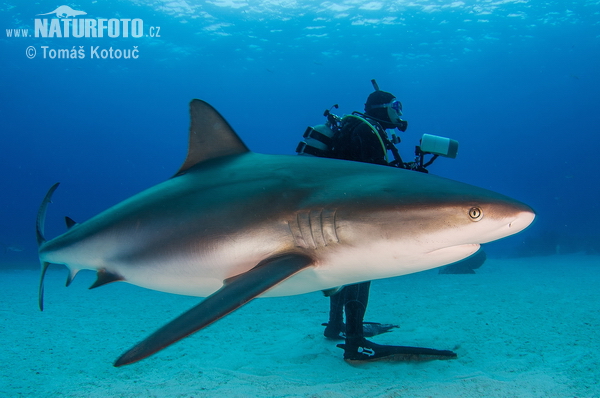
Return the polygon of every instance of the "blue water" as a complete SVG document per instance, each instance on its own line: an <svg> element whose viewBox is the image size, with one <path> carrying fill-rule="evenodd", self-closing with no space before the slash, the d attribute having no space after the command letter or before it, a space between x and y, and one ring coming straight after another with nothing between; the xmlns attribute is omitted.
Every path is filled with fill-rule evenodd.
<svg viewBox="0 0 600 398"><path fill-rule="evenodd" d="M63 215L83 221L131 195L170 177L182 163L186 152L189 100L200 97L217 107L251 149L257 152L292 154L306 126L322 123L322 111L338 103L340 114L361 110L375 77L382 89L394 93L403 103L409 126L400 148L404 159L409 159L423 132L450 137L461 142L458 159L440 159L429 169L433 173L488 188L522 200L536 209L539 217L529 231L488 246L488 253L499 255L598 250L599 205L598 158L600 151L600 73L600 6L597 1L413 1L318 2L218 0L214 1L113 1L69 3L72 8L88 14L72 18L142 19L144 28L143 37L72 37L34 37L35 19L54 19L54 15L36 16L53 10L62 4L44 1L30 4L4 2L0 7L0 57L0 186L2 190L0 242L25 249L3 253L0 263L36 263L34 225L38 204L51 183L62 182L47 216L47 235L51 237L64 231ZM137 50L138 59L91 58L93 49ZM51 50L84 50L84 59L51 58ZM27 29L29 37L7 37L16 30ZM25 54L33 47L37 55L30 60Z"/></svg>

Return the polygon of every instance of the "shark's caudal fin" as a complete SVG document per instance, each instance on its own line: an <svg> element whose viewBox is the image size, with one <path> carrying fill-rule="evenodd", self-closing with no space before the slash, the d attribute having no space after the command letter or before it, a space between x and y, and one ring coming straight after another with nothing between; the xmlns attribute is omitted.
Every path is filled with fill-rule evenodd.
<svg viewBox="0 0 600 398"><path fill-rule="evenodd" d="M51 203L51 199L54 192L60 184L56 183L49 189L40 206L37 217L36 224L36 235L38 246L42 245L46 240L44 236L45 220L47 208L48 204ZM49 263L47 262L41 262L41 273L38 292L38 299L39 307L43 312L43 307L44 277L46 273Z"/></svg>
<svg viewBox="0 0 600 398"><path fill-rule="evenodd" d="M311 265L313 261L309 257L298 255L286 255L265 260L252 269L244 273L226 280L222 288L185 313L161 328L118 358L114 365L118 367L136 362L153 354L195 332L209 325L240 307L279 283Z"/></svg>
<svg viewBox="0 0 600 398"><path fill-rule="evenodd" d="M199 163L207 160L230 155L245 153L249 151L246 146L224 118L209 104L197 99L193 99L190 104L190 110L191 122L189 136L189 141L187 157L175 176L182 174L191 167Z"/></svg>

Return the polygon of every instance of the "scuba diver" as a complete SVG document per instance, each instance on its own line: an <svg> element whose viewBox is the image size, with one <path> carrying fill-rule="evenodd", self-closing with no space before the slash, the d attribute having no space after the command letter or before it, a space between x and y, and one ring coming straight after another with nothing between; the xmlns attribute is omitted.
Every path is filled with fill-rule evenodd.
<svg viewBox="0 0 600 398"><path fill-rule="evenodd" d="M416 153L419 157L414 162L404 163L395 145L401 141L394 133L389 139L386 129L397 129L402 132L406 131L409 122L402 120L402 105L393 94L380 90L375 80L371 80L375 91L368 96L364 113L354 112L341 118L326 110L324 116L328 117L326 124L308 128L296 150L297 154L363 162L427 172L426 168L433 160L423 165L423 152L418 149ZM344 360L349 361L369 361L385 359L404 359L417 358L422 355L440 358L456 358L455 352L416 347L378 345L365 338L388 332L398 325L364 322L371 282L367 281L324 292L330 299L329 319L324 332L325 337L336 340L345 340L344 344L336 345L344 350ZM388 159L388 152L392 152L393 160ZM343 319L344 311L346 318L345 325Z"/></svg>

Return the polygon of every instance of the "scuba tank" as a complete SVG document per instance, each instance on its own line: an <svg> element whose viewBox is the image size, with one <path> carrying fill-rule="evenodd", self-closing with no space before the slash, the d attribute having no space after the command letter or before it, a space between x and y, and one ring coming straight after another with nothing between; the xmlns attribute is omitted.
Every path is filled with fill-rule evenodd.
<svg viewBox="0 0 600 398"><path fill-rule="evenodd" d="M341 124L341 119L337 116L330 112L330 108L324 112L324 115L327 119L327 123L313 126L308 126L303 135L303 140L297 145L296 152L300 155L305 155L321 157L329 157L332 149L334 136L339 131ZM334 108L338 108L337 103L331 107Z"/></svg>
<svg viewBox="0 0 600 398"><path fill-rule="evenodd" d="M297 145L296 152L301 155L307 155L321 157L327 157L332 148L334 131L330 127L325 124L321 124L313 127L309 126L305 131L303 137L304 139Z"/></svg>
<svg viewBox="0 0 600 398"><path fill-rule="evenodd" d="M332 152L334 145L334 140L337 140L339 145L340 134L344 127L348 132L348 125L356 125L356 122L369 126L375 136L377 137L383 151L383 156L386 162L393 166L400 167L403 163L400 157L397 148L393 145L400 141L390 142L384 129L380 131L381 127L377 127L367 120L368 116L359 112L353 112L352 114L341 117L331 113L331 109L339 107L336 103L330 109L325 111L324 115L327 119L325 124L307 127L303 135L303 140L297 145L296 152L300 155L305 155L321 157L332 157ZM391 150L395 159L393 162L389 162L387 151ZM350 131L354 128L355 127L350 127Z"/></svg>

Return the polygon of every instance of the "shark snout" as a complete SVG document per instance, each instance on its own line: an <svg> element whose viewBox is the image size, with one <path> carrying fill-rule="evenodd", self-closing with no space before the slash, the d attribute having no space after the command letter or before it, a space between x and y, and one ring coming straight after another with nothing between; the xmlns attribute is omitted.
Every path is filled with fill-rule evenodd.
<svg viewBox="0 0 600 398"><path fill-rule="evenodd" d="M482 220L482 230L478 232L477 239L479 243L485 243L513 235L525 229L532 223L535 218L535 213L532 209L525 205L520 205L516 208L512 208L510 212L505 208L502 216L492 216L487 220Z"/></svg>
<svg viewBox="0 0 600 398"><path fill-rule="evenodd" d="M507 225L512 234L517 233L523 230L529 226L533 222L535 218L535 212L531 209L522 211L517 214L513 221L512 221Z"/></svg>

